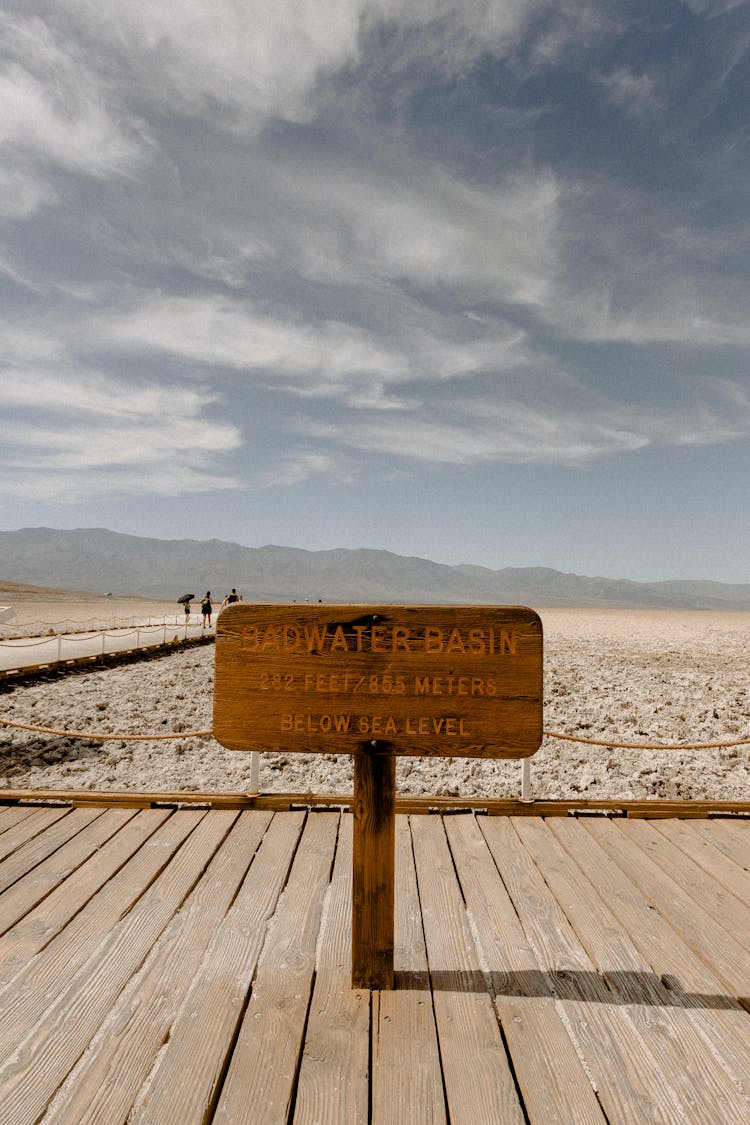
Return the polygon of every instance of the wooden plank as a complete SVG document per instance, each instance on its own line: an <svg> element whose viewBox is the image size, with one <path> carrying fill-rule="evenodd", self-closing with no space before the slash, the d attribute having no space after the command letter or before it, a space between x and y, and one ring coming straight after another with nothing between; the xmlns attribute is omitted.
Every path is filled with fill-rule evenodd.
<svg viewBox="0 0 750 1125"><path fill-rule="evenodd" d="M667 872L639 846L630 829L638 827L636 823L627 821L600 823L592 822L587 827L606 850L638 884L651 903L670 923L693 949L719 977L735 998L744 999L750 997L750 954L671 874Z"/></svg>
<svg viewBox="0 0 750 1125"><path fill-rule="evenodd" d="M32 957L51 942L75 916L82 911L89 901L157 830L169 816L169 812L153 810L140 813L56 889L11 928L0 940L0 985L4 985L30 961ZM115 918L119 917L120 900L115 900Z"/></svg>
<svg viewBox="0 0 750 1125"><path fill-rule="evenodd" d="M734 936L741 940L743 935L750 936L750 905L716 880L663 833L658 832L656 826L644 821L628 825L627 831L631 838L673 878L717 921ZM689 831L687 823L684 828Z"/></svg>
<svg viewBox="0 0 750 1125"><path fill-rule="evenodd" d="M445 825L456 868L495 1001L495 1005L508 1046L529 1122L541 1125L603 1123L605 1118L590 1079L579 1058L538 960L526 939L517 914L474 816L446 817Z"/></svg>
<svg viewBox="0 0 750 1125"><path fill-rule="evenodd" d="M0 1062L7 1059L33 1027L38 1015L39 997L44 996L50 1004L69 984L71 980L107 937L112 929L154 881L186 838L206 814L190 811L183 817L174 816L141 845L137 852L114 877L105 882L82 911L72 904L77 911L67 925L51 941L49 935L57 924L57 917L42 925L40 953L26 964L0 993ZM14 927L2 940L12 939L19 927ZM25 932L20 940L26 945ZM67 881L59 890L67 889Z"/></svg>
<svg viewBox="0 0 750 1125"><path fill-rule="evenodd" d="M653 829L670 841L671 845L685 854L700 870L702 882L705 881L704 871L715 886L713 897L720 899L722 892L727 892L732 896L730 900L731 909L735 911L737 902L750 913L746 904L750 903L750 872L726 857L712 842L695 829L694 822L687 823L673 820L653 822ZM746 946L750 941L750 924L744 925L741 920L735 918L736 925L735 934ZM690 868L686 873L690 880Z"/></svg>
<svg viewBox="0 0 750 1125"><path fill-rule="evenodd" d="M304 822L303 813L289 813L273 819L233 905L215 935L151 1074L143 1087L129 1118L130 1125L162 1125L166 1121L200 1125L211 1117L256 969L258 956L266 936L266 928L288 873Z"/></svg>
<svg viewBox="0 0 750 1125"><path fill-rule="evenodd" d="M15 851L31 841L38 835L43 834L46 829L71 813L70 808L47 808L35 809L32 815L22 820L0 836L0 861L6 861Z"/></svg>
<svg viewBox="0 0 750 1125"><path fill-rule="evenodd" d="M537 614L527 607L436 605L288 605L232 604L217 620L213 724L215 739L230 749L356 753L363 738L387 741L395 754L515 758L535 753L542 741L542 624Z"/></svg>
<svg viewBox="0 0 750 1125"><path fill-rule="evenodd" d="M217 812L210 818L204 818L150 888L108 934L95 953L80 969L53 1001L43 992L30 999L26 1006L27 1022L31 1022L31 1030L17 1037L15 1050L0 1069L0 1117L21 1125L38 1121L52 1097L90 1042L130 977L137 969L175 911L180 906L221 842L235 814Z"/></svg>
<svg viewBox="0 0 750 1125"><path fill-rule="evenodd" d="M607 1119L637 1125L647 1122L686 1122L686 1112L667 1076L656 1064L649 1049L635 1027L626 1008L597 973L567 919L509 820L489 818L478 821L512 900L527 939L540 962L548 985L553 989L579 1053L593 1081Z"/></svg>
<svg viewBox="0 0 750 1125"><path fill-rule="evenodd" d="M44 832L34 837L18 848L0 864L0 893L6 890L49 857L95 819L103 815L103 810L71 810L68 815L47 828Z"/></svg>
<svg viewBox="0 0 750 1125"><path fill-rule="evenodd" d="M90 823L56 851L45 861L3 893L0 899L0 935L9 929L33 908L121 828L135 813L127 810L107 810L97 814Z"/></svg>
<svg viewBox="0 0 750 1125"><path fill-rule="evenodd" d="M444 1125L447 1120L437 1036L409 823L405 817L398 817L396 823L394 989L372 993L372 1070L371 1081L372 1125L392 1125L396 1122L408 1122L412 1125Z"/></svg>
<svg viewBox="0 0 750 1125"><path fill-rule="evenodd" d="M710 1042L715 1059L722 1059L726 1070L732 1075L737 1089L746 1092L750 1089L750 1055L747 1049L750 1019L738 1002L728 996L722 982L682 939L662 915L654 909L640 889L601 847L592 836L588 822L554 817L547 822L551 830L583 869L655 974L669 991L674 1003L683 1005L692 1015L701 1033Z"/></svg>
<svg viewBox="0 0 750 1125"><path fill-rule="evenodd" d="M49 1120L74 1121L79 1125L124 1121L164 1042L209 945L245 875L272 814L247 811L241 814L191 893L149 953L143 965L127 983L97 1035L48 1109ZM232 817L226 811L217 817Z"/></svg>
<svg viewBox="0 0 750 1125"><path fill-rule="evenodd" d="M714 847L719 848L723 855L728 855L732 861L745 871L750 871L750 821L714 820L699 823L697 827L705 839L710 840Z"/></svg>
<svg viewBox="0 0 750 1125"><path fill-rule="evenodd" d="M315 984L305 1037L297 1090L294 1118L295 1125L367 1125L369 1117L370 998L367 990L353 988L351 982L352 936L352 816L343 816L341 822L333 876L323 908L323 917L318 943Z"/></svg>
<svg viewBox="0 0 750 1125"><path fill-rule="evenodd" d="M423 797L409 795L396 798L396 814L476 809L493 815L566 816L571 812L602 812L653 818L660 817L704 819L710 816L727 817L726 824L734 824L728 814L739 813L734 827L741 828L750 816L750 801L650 800L646 801L581 799L573 800L545 800L516 798L450 797ZM196 804L209 808L256 809L283 811L301 807L326 806L350 808L352 800L351 794L269 792L260 794L171 791L16 790L0 790L0 801L71 803L77 806L99 805L105 807L114 807L121 804L130 807L181 807Z"/></svg>
<svg viewBox="0 0 750 1125"><path fill-rule="evenodd" d="M395 800L395 757L389 749L382 750L363 748L354 757L354 772L352 898L352 956L351 987L368 989L389 989L393 987L394 911Z"/></svg>
<svg viewBox="0 0 750 1125"><path fill-rule="evenodd" d="M523 1122L524 1118L492 1002L481 970L441 820L437 818L413 818L411 822L415 859L433 994L433 1000L448 1108L452 1125L506 1122Z"/></svg>
<svg viewBox="0 0 750 1125"><path fill-rule="evenodd" d="M592 885L544 822L520 819L513 824L521 840L565 913L596 968L603 976L607 986L621 997L633 1022L656 1062L676 1089L692 1120L710 1120L717 1114L723 1120L750 1120L750 1100L737 1090L732 1079L720 1065L688 1012L674 1003L670 995Z"/></svg>
<svg viewBox="0 0 750 1125"><path fill-rule="evenodd" d="M34 811L32 807L19 805L10 805L6 806L0 806L0 836L2 834L30 815Z"/></svg>
<svg viewBox="0 0 750 1125"><path fill-rule="evenodd" d="M66 815L58 818L41 832L28 839L18 847L0 863L0 894L22 878L55 852L95 819L103 814L103 810L92 809L90 810L68 810Z"/></svg>
<svg viewBox="0 0 750 1125"><path fill-rule="evenodd" d="M315 965L316 947L323 901L327 890L335 849L339 818L336 814L321 813L310 816L284 893L269 927L268 938L261 954L251 997L246 1010L213 1120L233 1125L254 1125L261 1121L266 1125L286 1124L292 1106Z"/></svg>

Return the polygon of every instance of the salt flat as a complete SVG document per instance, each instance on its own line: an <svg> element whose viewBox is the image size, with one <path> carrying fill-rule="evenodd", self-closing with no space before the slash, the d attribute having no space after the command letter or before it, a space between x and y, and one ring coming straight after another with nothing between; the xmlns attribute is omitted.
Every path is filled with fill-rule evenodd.
<svg viewBox="0 0 750 1125"><path fill-rule="evenodd" d="M750 614L682 611L555 610L541 610L545 641L545 729L593 739L666 744L733 740L750 732L750 701L747 670L750 653ZM89 671L42 683L3 687L3 718L66 730L129 733L186 732L211 728L214 649L206 646L131 665ZM0 787L213 791L247 791L250 786L250 754L223 750L213 739L185 738L167 742L97 742L39 735L0 729ZM548 738L531 761L533 795L551 798L646 798L750 800L750 746L696 751L611 750ZM398 762L398 790L405 794L498 797L518 795L519 763L499 761L407 758ZM347 792L352 787L349 757L267 753L260 759L263 791Z"/></svg>

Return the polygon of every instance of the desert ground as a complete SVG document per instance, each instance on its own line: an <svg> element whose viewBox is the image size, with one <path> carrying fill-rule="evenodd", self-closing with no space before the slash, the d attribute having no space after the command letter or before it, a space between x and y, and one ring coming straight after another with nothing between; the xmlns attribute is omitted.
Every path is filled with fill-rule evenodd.
<svg viewBox="0 0 750 1125"><path fill-rule="evenodd" d="M750 613L655 610L542 610L545 657L545 730L606 741L664 744L730 741L750 734L748 659L750 655ZM105 742L0 729L0 788L242 792L250 790L250 754L222 749L212 738L191 737L188 732L211 728L214 648L209 646L183 648L168 655L130 665L81 672L50 681L25 684L0 683L1 717L12 721L81 732L134 733L187 732L173 741ZM532 795L550 798L648 798L750 800L750 745L704 750L633 750L576 744L548 736L531 762ZM408 757L398 761L397 776L400 793L492 797L519 795L519 762ZM350 793L351 763L349 757L265 752L261 757L261 788L265 791ZM14 621L49 619L56 605L63 618L89 621L103 599L19 599L14 604ZM125 599L135 613L174 612L174 604ZM107 612L124 599L105 599Z"/></svg>

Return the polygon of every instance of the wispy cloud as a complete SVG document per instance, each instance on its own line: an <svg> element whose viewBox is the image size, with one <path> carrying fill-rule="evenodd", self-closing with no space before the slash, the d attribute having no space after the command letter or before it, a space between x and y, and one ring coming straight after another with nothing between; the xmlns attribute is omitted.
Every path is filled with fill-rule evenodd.
<svg viewBox="0 0 750 1125"><path fill-rule="evenodd" d="M212 397L199 389L119 381L97 373L53 372L27 367L21 370L4 369L3 408L13 420L6 428L0 463L0 478L4 480L6 497L48 499L70 503L97 496L159 493L170 495L237 487L237 480L219 467L226 455L239 446L241 439L237 426L205 416Z"/></svg>
<svg viewBox="0 0 750 1125"><path fill-rule="evenodd" d="M0 15L0 54L2 61L0 72L0 148L9 148L22 154L22 159L55 165L66 170L101 177L129 171L142 155L145 128L119 111L119 122L108 105L108 93L99 76L86 62L80 51L61 41L41 19L14 18ZM49 190L41 184L36 190L39 202ZM27 208L35 190L27 185Z"/></svg>

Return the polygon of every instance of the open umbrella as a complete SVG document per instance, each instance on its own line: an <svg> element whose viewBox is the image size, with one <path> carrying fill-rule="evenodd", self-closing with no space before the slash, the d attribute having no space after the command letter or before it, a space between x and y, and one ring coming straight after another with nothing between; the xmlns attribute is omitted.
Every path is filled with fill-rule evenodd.
<svg viewBox="0 0 750 1125"><path fill-rule="evenodd" d="M178 604L183 604L188 603L195 600L196 594L185 594L178 598L177 601Z"/></svg>

